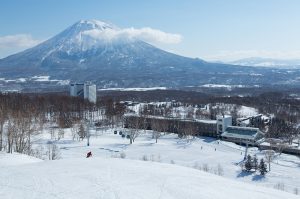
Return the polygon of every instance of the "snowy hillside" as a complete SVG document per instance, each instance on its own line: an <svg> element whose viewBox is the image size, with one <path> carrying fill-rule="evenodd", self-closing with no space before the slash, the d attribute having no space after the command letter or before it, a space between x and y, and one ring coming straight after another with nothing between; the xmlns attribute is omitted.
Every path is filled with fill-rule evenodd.
<svg viewBox="0 0 300 199"><path fill-rule="evenodd" d="M11 199L29 199L42 198L47 199L58 198L71 199L82 198L129 199L157 199L161 198L168 199L223 199L224 197L234 199L250 199L254 198L265 199L299 198L297 196L284 192L272 189L260 187L238 182L207 173L194 169L174 165L151 162L146 162L122 159L106 158L78 158L76 159L71 159L37 163L21 166L1 168L0 177L0 198Z"/></svg>
<svg viewBox="0 0 300 199"><path fill-rule="evenodd" d="M42 160L29 156L22 154L15 153L13 154L9 154L4 152L0 152L0 169L1 167L16 166L28 164L39 162L42 162Z"/></svg>
<svg viewBox="0 0 300 199"><path fill-rule="evenodd" d="M280 184L284 184L284 190L293 193L295 189L299 189L300 185L300 175L299 171L300 159L295 156L282 154L275 157L272 164L272 172L268 173L265 177L260 176L259 173L244 173L237 164L243 160L245 148L232 143L222 141L218 141L212 138L203 137L192 140L179 139L176 135L172 134L163 136L155 144L155 140L151 138L151 133L147 134L142 133L131 146L129 140L113 133L110 130L105 132L93 132L93 136L90 141L91 145L87 148L86 144L86 140L82 142L75 141L71 141L69 137L56 142L60 149L62 159L71 159L75 157L85 157L86 153L91 150L95 157L102 157L106 158L115 157L120 157L123 153L125 158L135 160L153 161L165 163L169 163L202 170L206 166L209 173L218 173L218 167L220 166L222 171L220 175L227 178L266 187L273 188ZM264 154L254 147L249 149L248 153L252 155L256 154L258 158L264 158ZM39 144L45 143L49 140L45 138L37 140Z"/></svg>
<svg viewBox="0 0 300 199"><path fill-rule="evenodd" d="M286 192L295 193L299 191L300 183L300 175L299 170L300 160L297 156L282 154L276 154L271 164L272 170L267 173L265 177L261 176L259 172L254 172L250 173L244 172L238 164L243 160L245 153L245 147L228 142L206 137L181 139L175 134L170 134L162 135L158 140L157 144L152 137L152 131L147 131L141 130L139 135L133 144L129 144L129 139L125 138L118 134L114 134L114 130L109 128L96 129L91 129L90 146L87 146L87 139L81 141L76 135L72 133L73 129L65 129L63 134L58 130L52 131L44 130L42 134L32 137L32 151L35 156L46 161L42 164L52 163L48 161L49 157L49 148L53 144L58 148L57 157L64 160L68 159L81 158L85 159L87 152L90 151L93 153L93 158L102 158L106 159L115 158L121 158L129 160L134 160L172 164L206 172L221 176L224 178L271 189L279 189ZM41 162L41 160L23 155L0 153L0 168L5 167L10 168L14 165L20 165L20 172L27 163ZM263 152L254 147L249 149L248 153L252 155L256 155L258 159L265 158ZM117 129L122 131L126 135L126 129Z"/></svg>
<svg viewBox="0 0 300 199"><path fill-rule="evenodd" d="M84 79L88 77L94 79L98 80L98 76L105 72L104 77L109 75L108 79L112 81L112 75L116 72L120 74L132 75L131 73L135 71L130 72L133 68L138 69L143 68L143 73L147 71L149 72L153 69L164 68L169 70L171 66L175 67L174 72L182 69L175 68L183 65L190 66L196 64L200 65L205 62L198 59L196 60L176 55L157 48L139 39L126 34L114 25L97 20L80 20L60 33L53 37L32 48L0 60L0 69L8 70L9 75L16 74L22 67L26 67L26 73L22 73L23 77L38 75L47 75L53 78L72 79Z"/></svg>

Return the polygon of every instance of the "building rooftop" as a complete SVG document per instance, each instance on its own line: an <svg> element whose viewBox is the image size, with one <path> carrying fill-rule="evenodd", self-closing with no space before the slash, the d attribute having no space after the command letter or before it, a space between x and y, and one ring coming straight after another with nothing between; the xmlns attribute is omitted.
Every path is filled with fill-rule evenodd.
<svg viewBox="0 0 300 199"><path fill-rule="evenodd" d="M148 118L160 119L171 120L175 120L191 122L205 123L210 124L215 124L218 122L215 120L208 120L202 119L204 120L196 119L185 119L174 117L168 117L160 116L149 115L145 116L142 116ZM127 113L123 116L128 117L141 117L141 116L135 113Z"/></svg>
<svg viewBox="0 0 300 199"><path fill-rule="evenodd" d="M217 115L217 119L226 118L232 118L232 116L230 115Z"/></svg>
<svg viewBox="0 0 300 199"><path fill-rule="evenodd" d="M221 136L224 137L228 137L240 139L248 139L253 140L260 134L264 134L257 128L247 127L229 126L226 130Z"/></svg>

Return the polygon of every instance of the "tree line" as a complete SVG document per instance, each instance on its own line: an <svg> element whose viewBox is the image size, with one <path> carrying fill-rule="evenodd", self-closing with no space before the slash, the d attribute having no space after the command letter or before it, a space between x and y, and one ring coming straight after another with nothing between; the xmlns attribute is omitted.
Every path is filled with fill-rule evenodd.
<svg viewBox="0 0 300 199"><path fill-rule="evenodd" d="M79 137L84 138L86 132L85 128L88 122L96 123L99 127L104 125L113 126L121 122L121 118L125 111L125 106L110 99L101 100L97 104L93 104L80 98L59 94L29 94L9 93L7 94L0 94L0 151L4 150L9 153L16 152L28 154L32 153L32 137L40 133L45 127L45 123L50 129L50 135L56 129L71 128L73 133L79 135ZM59 130L59 132L63 132L63 130Z"/></svg>

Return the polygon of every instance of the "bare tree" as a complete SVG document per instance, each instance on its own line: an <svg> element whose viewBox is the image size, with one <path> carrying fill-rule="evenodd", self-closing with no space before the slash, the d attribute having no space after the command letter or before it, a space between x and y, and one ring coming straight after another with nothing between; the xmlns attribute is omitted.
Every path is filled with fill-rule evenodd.
<svg viewBox="0 0 300 199"><path fill-rule="evenodd" d="M157 119L152 119L151 124L151 125L153 132L153 138L155 138L156 142L157 143L160 136L161 136L161 132L162 132L164 128L163 126L164 124L163 125L163 120Z"/></svg>
<svg viewBox="0 0 300 199"><path fill-rule="evenodd" d="M53 127L50 127L49 131L50 135L50 139L56 139L56 133L57 127L51 126Z"/></svg>
<svg viewBox="0 0 300 199"><path fill-rule="evenodd" d="M297 141L298 149L300 145L300 127L297 127L296 130L296 136L295 136Z"/></svg>
<svg viewBox="0 0 300 199"><path fill-rule="evenodd" d="M279 153L279 155L281 155L283 151L289 147L287 143L282 142L282 143L277 144L277 148Z"/></svg>
<svg viewBox="0 0 300 199"><path fill-rule="evenodd" d="M60 151L56 144L52 142L49 142L48 145L48 152L47 150L48 158L49 160L53 160L60 159Z"/></svg>
<svg viewBox="0 0 300 199"><path fill-rule="evenodd" d="M0 151L2 151L3 147L3 135L4 125L8 118L7 113L7 109L4 103L2 103L4 102L0 103Z"/></svg>
<svg viewBox="0 0 300 199"><path fill-rule="evenodd" d="M267 164L268 162L269 167L269 171L271 171L271 162L273 161L275 153L273 150L265 150L264 153Z"/></svg>
<svg viewBox="0 0 300 199"><path fill-rule="evenodd" d="M187 111L186 116L186 118L190 119L194 119L195 112L193 107L190 106L186 108L188 109L185 111Z"/></svg>
<svg viewBox="0 0 300 199"><path fill-rule="evenodd" d="M280 155L282 154L283 150L284 150L289 147L288 144L288 143L281 139L269 138L270 139L265 139L267 140L265 141L269 143L271 148L273 149L277 149L276 150L279 154Z"/></svg>
<svg viewBox="0 0 300 199"><path fill-rule="evenodd" d="M15 127L12 123L10 119L8 122L7 133L7 142L8 146L7 153L12 153L13 151L14 138L16 134L17 131Z"/></svg>
<svg viewBox="0 0 300 199"><path fill-rule="evenodd" d="M130 137L130 144L134 144L133 143L135 140L140 134L140 128L142 124L142 122L140 118L138 117L133 117L129 120L131 120L130 123L129 135Z"/></svg>
<svg viewBox="0 0 300 199"><path fill-rule="evenodd" d="M197 134L197 128L194 122L187 122L185 126L184 133L185 131L185 136L189 142L192 138L193 140Z"/></svg>
<svg viewBox="0 0 300 199"><path fill-rule="evenodd" d="M59 139L64 138L64 129L63 128L59 128L58 133L58 140L61 140Z"/></svg>
<svg viewBox="0 0 300 199"><path fill-rule="evenodd" d="M30 153L31 145L31 136L36 133L36 124L30 112L25 112L22 110L17 110L19 111L12 112L8 120L7 132L8 152L12 154L13 148L13 146L16 152L29 154Z"/></svg>
<svg viewBox="0 0 300 199"><path fill-rule="evenodd" d="M79 129L79 124L76 123L72 125L74 126L71 127L72 138L73 140L77 140L78 142L79 138L79 131L80 127Z"/></svg>
<svg viewBox="0 0 300 199"><path fill-rule="evenodd" d="M78 133L81 140L82 139L83 140L86 136L86 132L83 122L80 123L80 124Z"/></svg>

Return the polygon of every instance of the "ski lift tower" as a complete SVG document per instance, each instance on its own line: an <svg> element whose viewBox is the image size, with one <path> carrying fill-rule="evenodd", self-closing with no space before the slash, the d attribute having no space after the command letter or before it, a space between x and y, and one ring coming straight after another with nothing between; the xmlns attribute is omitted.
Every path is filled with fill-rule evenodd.
<svg viewBox="0 0 300 199"><path fill-rule="evenodd" d="M244 160L246 160L247 159L248 151L249 144L252 144L248 141L244 141L246 145L245 150Z"/></svg>

